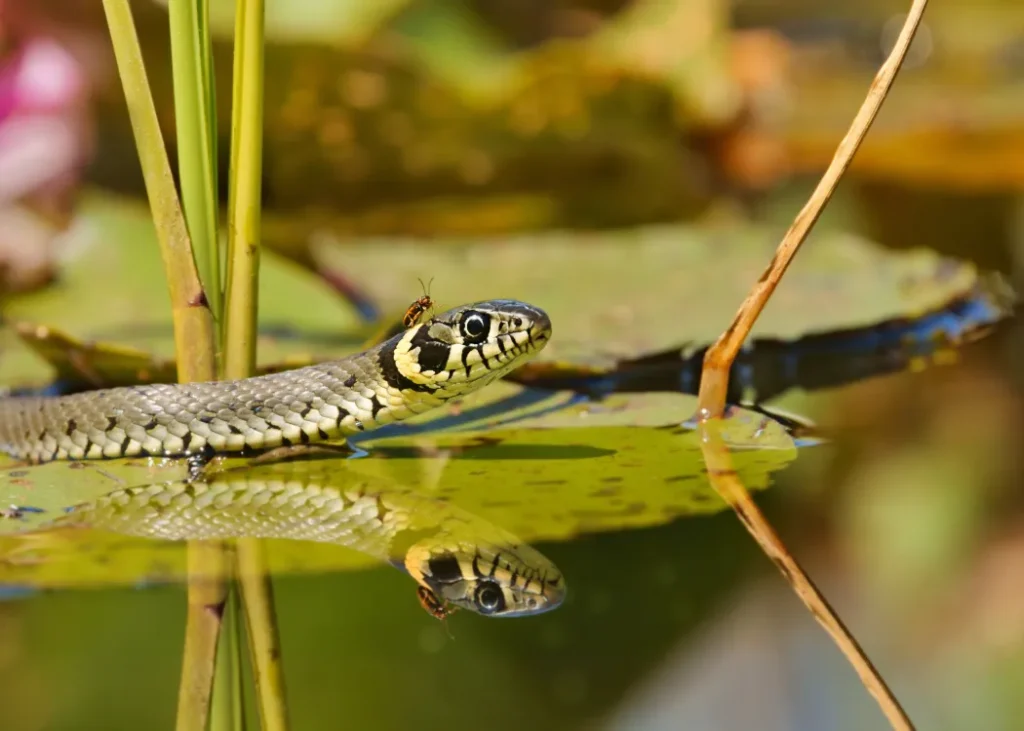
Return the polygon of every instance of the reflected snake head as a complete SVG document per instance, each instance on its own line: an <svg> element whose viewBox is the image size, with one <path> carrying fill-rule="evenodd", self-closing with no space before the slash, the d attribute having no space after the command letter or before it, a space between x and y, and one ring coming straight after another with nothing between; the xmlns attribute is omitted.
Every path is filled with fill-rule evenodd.
<svg viewBox="0 0 1024 731"><path fill-rule="evenodd" d="M492 300L462 306L443 313L396 336L393 355L399 373L414 385L426 389L443 398L451 398L467 390L470 383L477 388L503 376L535 355L546 345L552 334L551 320L543 310L515 300Z"/></svg>
<svg viewBox="0 0 1024 731"><path fill-rule="evenodd" d="M459 608L490 617L520 617L544 613L558 607L565 599L566 587L562 574L553 563L528 545L517 543L461 545L457 546L425 543L413 547L406 556L405 567L412 576L438 598Z"/></svg>

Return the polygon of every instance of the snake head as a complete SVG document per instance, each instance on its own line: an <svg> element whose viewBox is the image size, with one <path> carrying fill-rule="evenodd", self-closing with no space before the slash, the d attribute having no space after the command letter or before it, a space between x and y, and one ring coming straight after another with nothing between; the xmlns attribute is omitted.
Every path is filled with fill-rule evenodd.
<svg viewBox="0 0 1024 731"><path fill-rule="evenodd" d="M542 309L514 300L493 300L461 306L443 313L398 335L394 348L394 361L401 375L417 386L428 388L441 398L450 398L468 390L467 385L477 388L503 376L539 352L548 343L552 330L550 318Z"/></svg>
<svg viewBox="0 0 1024 731"><path fill-rule="evenodd" d="M451 549L425 545L409 550L404 566L415 579L438 598L460 608L490 617L519 617L543 613L558 607L565 598L566 588L562 574L551 562L534 549L524 544L504 544L499 547L477 543L471 547Z"/></svg>

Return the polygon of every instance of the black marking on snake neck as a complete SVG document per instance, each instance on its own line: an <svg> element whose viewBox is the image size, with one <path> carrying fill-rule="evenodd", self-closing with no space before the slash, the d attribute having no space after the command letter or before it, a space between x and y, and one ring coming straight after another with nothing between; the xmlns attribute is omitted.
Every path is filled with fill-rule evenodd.
<svg viewBox="0 0 1024 731"><path fill-rule="evenodd" d="M446 554L430 559L428 562L431 578L438 583L449 584L463 580L463 573L461 567L457 558L450 554Z"/></svg>
<svg viewBox="0 0 1024 731"><path fill-rule="evenodd" d="M434 390L428 385L415 383L400 372L395 359L395 350L402 336L396 336L382 345L377 354L381 375L390 387L401 390L406 390L423 393L429 393ZM420 364L423 363L421 350ZM423 333L423 327L418 334Z"/></svg>
<svg viewBox="0 0 1024 731"><path fill-rule="evenodd" d="M437 373L444 371L450 356L450 346L429 336L428 328L422 326L412 337L410 343L410 349L420 348L417 360L422 370Z"/></svg>

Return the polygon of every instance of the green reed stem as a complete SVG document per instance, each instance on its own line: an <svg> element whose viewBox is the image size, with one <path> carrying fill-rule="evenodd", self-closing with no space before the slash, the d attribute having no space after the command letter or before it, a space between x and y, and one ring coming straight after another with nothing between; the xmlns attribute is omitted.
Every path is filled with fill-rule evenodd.
<svg viewBox="0 0 1024 731"><path fill-rule="evenodd" d="M214 317L220 319L223 307L218 230L215 82L213 77L212 46L209 24L209 0L170 0L169 12L179 175L186 222L196 254L200 273Z"/></svg>
<svg viewBox="0 0 1024 731"><path fill-rule="evenodd" d="M168 160L128 0L103 0L118 69L124 90L148 197L169 286L180 381L211 380L215 374L214 320L197 271L190 240Z"/></svg>
<svg viewBox="0 0 1024 731"><path fill-rule="evenodd" d="M256 361L256 326L258 314L258 283L262 162L264 48L265 0L242 0L236 3L236 20L233 77L231 155L228 212L228 254L224 330L224 373L226 378L240 378L252 375Z"/></svg>
<svg viewBox="0 0 1024 731"><path fill-rule="evenodd" d="M212 380L216 375L216 362L214 317L198 273L189 233L175 186L151 92L131 11L129 0L103 0L117 65L125 95L169 288L175 338L178 380L183 382ZM193 543L188 548L189 583L186 634L176 727L181 731L205 731L209 716L210 700L223 607L227 594L226 576L230 566L224 544Z"/></svg>
<svg viewBox="0 0 1024 731"><path fill-rule="evenodd" d="M228 213L228 254L223 341L223 377L233 379L251 376L255 372L258 299L259 249L261 222L262 138L263 124L264 28L265 10L263 0L242 0L236 3L236 20L233 77L231 154ZM262 726L265 731L285 731L288 727L284 679L281 667L281 650L273 599L273 589L266 565L262 541L243 537L236 541L236 575L245 616Z"/></svg>

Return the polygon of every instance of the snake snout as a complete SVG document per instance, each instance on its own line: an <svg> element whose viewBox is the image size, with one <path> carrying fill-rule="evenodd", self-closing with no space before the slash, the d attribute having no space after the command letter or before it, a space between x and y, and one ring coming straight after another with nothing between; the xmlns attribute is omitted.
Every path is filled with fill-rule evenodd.
<svg viewBox="0 0 1024 731"><path fill-rule="evenodd" d="M535 338L539 336L546 338L550 336L552 329L552 324L549 315L544 311L538 308L530 306L531 314L529 315L533 322L533 326L532 330Z"/></svg>
<svg viewBox="0 0 1024 731"><path fill-rule="evenodd" d="M521 329L529 332L533 340L545 340L551 336L552 325L550 316L540 308L526 303L511 301L506 304L504 308L506 315L511 316L513 324L516 325L516 316L521 316L525 321L525 326Z"/></svg>

